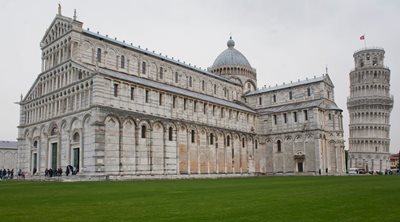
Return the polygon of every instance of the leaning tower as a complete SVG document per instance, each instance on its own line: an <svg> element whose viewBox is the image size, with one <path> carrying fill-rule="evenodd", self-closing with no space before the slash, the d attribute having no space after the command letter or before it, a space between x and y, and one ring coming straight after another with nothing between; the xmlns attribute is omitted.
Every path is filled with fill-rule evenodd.
<svg viewBox="0 0 400 222"><path fill-rule="evenodd" d="M355 52L353 56L355 63L355 69L350 72L350 97L348 97L347 105L350 117L349 132L349 168L362 168L368 171L378 171L382 172L389 167L390 129L390 115L393 105L393 96L390 95L390 69L384 66L384 49L378 48L367 48Z"/></svg>

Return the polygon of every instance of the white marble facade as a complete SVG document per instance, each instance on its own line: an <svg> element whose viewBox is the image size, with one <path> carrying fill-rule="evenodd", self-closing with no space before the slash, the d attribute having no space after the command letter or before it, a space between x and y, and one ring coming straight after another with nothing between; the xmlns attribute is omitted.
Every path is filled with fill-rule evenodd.
<svg viewBox="0 0 400 222"><path fill-rule="evenodd" d="M35 167L40 175L47 168L64 168L69 165L79 168L79 175L121 175L242 174L292 175L297 174L344 174L344 149L342 119L342 111L334 102L334 86L327 74L305 80L268 88L257 89L256 71L236 48L233 39L228 40L228 47L207 70L108 37L82 29L83 22L58 14L52 22L41 43L42 55L42 71L27 94L20 103L21 110L18 140L19 167L30 174Z"/></svg>

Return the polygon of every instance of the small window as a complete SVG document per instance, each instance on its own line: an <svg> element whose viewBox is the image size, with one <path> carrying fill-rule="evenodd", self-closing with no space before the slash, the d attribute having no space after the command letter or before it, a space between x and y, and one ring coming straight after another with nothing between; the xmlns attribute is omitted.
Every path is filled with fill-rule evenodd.
<svg viewBox="0 0 400 222"><path fill-rule="evenodd" d="M33 146L34 148L38 148L38 141L36 141L38 140L34 141Z"/></svg>
<svg viewBox="0 0 400 222"><path fill-rule="evenodd" d="M293 112L293 116L294 122L297 122L297 112Z"/></svg>
<svg viewBox="0 0 400 222"><path fill-rule="evenodd" d="M230 136L228 134L226 142L227 146L230 146Z"/></svg>
<svg viewBox="0 0 400 222"><path fill-rule="evenodd" d="M217 85L214 85L214 94L217 94Z"/></svg>
<svg viewBox="0 0 400 222"><path fill-rule="evenodd" d="M193 129L191 132L191 143L195 143L195 132Z"/></svg>
<svg viewBox="0 0 400 222"><path fill-rule="evenodd" d="M114 84L114 97L117 97L118 95L118 84Z"/></svg>
<svg viewBox="0 0 400 222"><path fill-rule="evenodd" d="M163 79L163 67L160 67L159 76L160 79Z"/></svg>
<svg viewBox="0 0 400 222"><path fill-rule="evenodd" d="M205 82L206 81L202 80L202 91L206 90L205 89Z"/></svg>
<svg viewBox="0 0 400 222"><path fill-rule="evenodd" d="M277 125L277 115L272 116L274 117L274 124Z"/></svg>
<svg viewBox="0 0 400 222"><path fill-rule="evenodd" d="M215 105L213 105L212 113L214 117L215 115Z"/></svg>
<svg viewBox="0 0 400 222"><path fill-rule="evenodd" d="M184 110L186 110L187 104L187 100L188 99L184 98L184 102L183 106Z"/></svg>
<svg viewBox="0 0 400 222"><path fill-rule="evenodd" d="M281 146L281 142L279 139L277 142L277 152L281 152L282 151Z"/></svg>
<svg viewBox="0 0 400 222"><path fill-rule="evenodd" d="M330 97L330 91L328 91L327 94L328 100Z"/></svg>
<svg viewBox="0 0 400 222"><path fill-rule="evenodd" d="M203 108L203 113L206 114L207 108L207 104L205 102Z"/></svg>
<svg viewBox="0 0 400 222"><path fill-rule="evenodd" d="M130 95L130 99L133 100L134 100L134 87L131 87Z"/></svg>
<svg viewBox="0 0 400 222"><path fill-rule="evenodd" d="M147 126L143 125L141 127L141 138L146 138L146 127Z"/></svg>
<svg viewBox="0 0 400 222"><path fill-rule="evenodd" d="M289 99L292 100L293 96L292 95L292 91L290 91L289 94Z"/></svg>
<svg viewBox="0 0 400 222"><path fill-rule="evenodd" d="M245 138L242 138L242 147L245 148Z"/></svg>
<svg viewBox="0 0 400 222"><path fill-rule="evenodd" d="M121 64L120 64L122 69L126 68L125 67L125 59L124 55L121 55Z"/></svg>
<svg viewBox="0 0 400 222"><path fill-rule="evenodd" d="M214 137L212 133L210 135L210 142L209 140L211 146L212 145L214 144Z"/></svg>
<svg viewBox="0 0 400 222"><path fill-rule="evenodd" d="M163 101L162 98L163 98L163 94L161 93L159 93L159 105L161 106Z"/></svg>
<svg viewBox="0 0 400 222"><path fill-rule="evenodd" d="M259 97L259 105L262 105L262 97Z"/></svg>
<svg viewBox="0 0 400 222"><path fill-rule="evenodd" d="M273 97L273 101L275 104L276 100L276 95L274 93Z"/></svg>
<svg viewBox="0 0 400 222"><path fill-rule="evenodd" d="M194 101L193 106L194 113L195 112L197 112L197 101Z"/></svg>
<svg viewBox="0 0 400 222"><path fill-rule="evenodd" d="M229 119L233 118L232 117L232 110L229 110Z"/></svg>
<svg viewBox="0 0 400 222"><path fill-rule="evenodd" d="M223 117L224 119L224 108L221 108L221 115L220 113L222 119Z"/></svg>
<svg viewBox="0 0 400 222"><path fill-rule="evenodd" d="M178 72L175 72L175 83L178 83L179 81L179 77Z"/></svg>
<svg viewBox="0 0 400 222"><path fill-rule="evenodd" d="M101 58L102 60L101 55L101 50L99 47L97 50L97 62L101 63Z"/></svg>
<svg viewBox="0 0 400 222"><path fill-rule="evenodd" d="M189 87L192 87L192 76L189 76Z"/></svg>
<svg viewBox="0 0 400 222"><path fill-rule="evenodd" d="M304 118L306 122L308 119L308 111L306 110L304 110Z"/></svg>
<svg viewBox="0 0 400 222"><path fill-rule="evenodd" d="M307 88L307 95L310 96L311 96L311 88Z"/></svg>
<svg viewBox="0 0 400 222"><path fill-rule="evenodd" d="M173 108L176 108L176 96L173 96L173 101L172 102Z"/></svg>
<svg viewBox="0 0 400 222"><path fill-rule="evenodd" d="M255 149L258 149L258 142L259 141L255 140Z"/></svg>
<svg viewBox="0 0 400 222"><path fill-rule="evenodd" d="M172 141L173 139L173 128L171 127L169 127L168 134L169 141Z"/></svg>
<svg viewBox="0 0 400 222"><path fill-rule="evenodd" d="M149 90L145 90L145 102L148 103L149 101Z"/></svg>
<svg viewBox="0 0 400 222"><path fill-rule="evenodd" d="M142 74L146 74L146 62L143 61L142 64Z"/></svg>
<svg viewBox="0 0 400 222"><path fill-rule="evenodd" d="M287 123L287 114L285 112L283 115L284 119L284 123Z"/></svg>
<svg viewBox="0 0 400 222"><path fill-rule="evenodd" d="M332 120L332 116L330 112L328 115L329 120Z"/></svg>

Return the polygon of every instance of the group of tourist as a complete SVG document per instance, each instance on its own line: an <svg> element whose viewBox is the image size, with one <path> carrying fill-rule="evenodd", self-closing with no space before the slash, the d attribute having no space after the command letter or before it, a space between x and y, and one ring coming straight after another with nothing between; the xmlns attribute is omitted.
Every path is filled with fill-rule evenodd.
<svg viewBox="0 0 400 222"><path fill-rule="evenodd" d="M57 169L51 169L53 168L47 169L46 167L45 172L45 176L47 177L62 176L63 172L62 168L61 167ZM66 176L72 175L76 175L79 171L79 169L70 165L69 164L66 168L65 173Z"/></svg>
<svg viewBox="0 0 400 222"><path fill-rule="evenodd" d="M0 169L0 179L2 180L9 179L13 179L14 175L14 169Z"/></svg>

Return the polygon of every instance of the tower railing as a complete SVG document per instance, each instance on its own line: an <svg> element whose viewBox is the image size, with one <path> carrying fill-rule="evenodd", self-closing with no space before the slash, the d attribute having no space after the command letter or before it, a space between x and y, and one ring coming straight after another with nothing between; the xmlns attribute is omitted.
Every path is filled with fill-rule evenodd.
<svg viewBox="0 0 400 222"><path fill-rule="evenodd" d="M372 46L373 47L365 47L355 51L353 54L359 53L359 52L367 50L383 50L384 52L384 48L380 47L376 47Z"/></svg>

